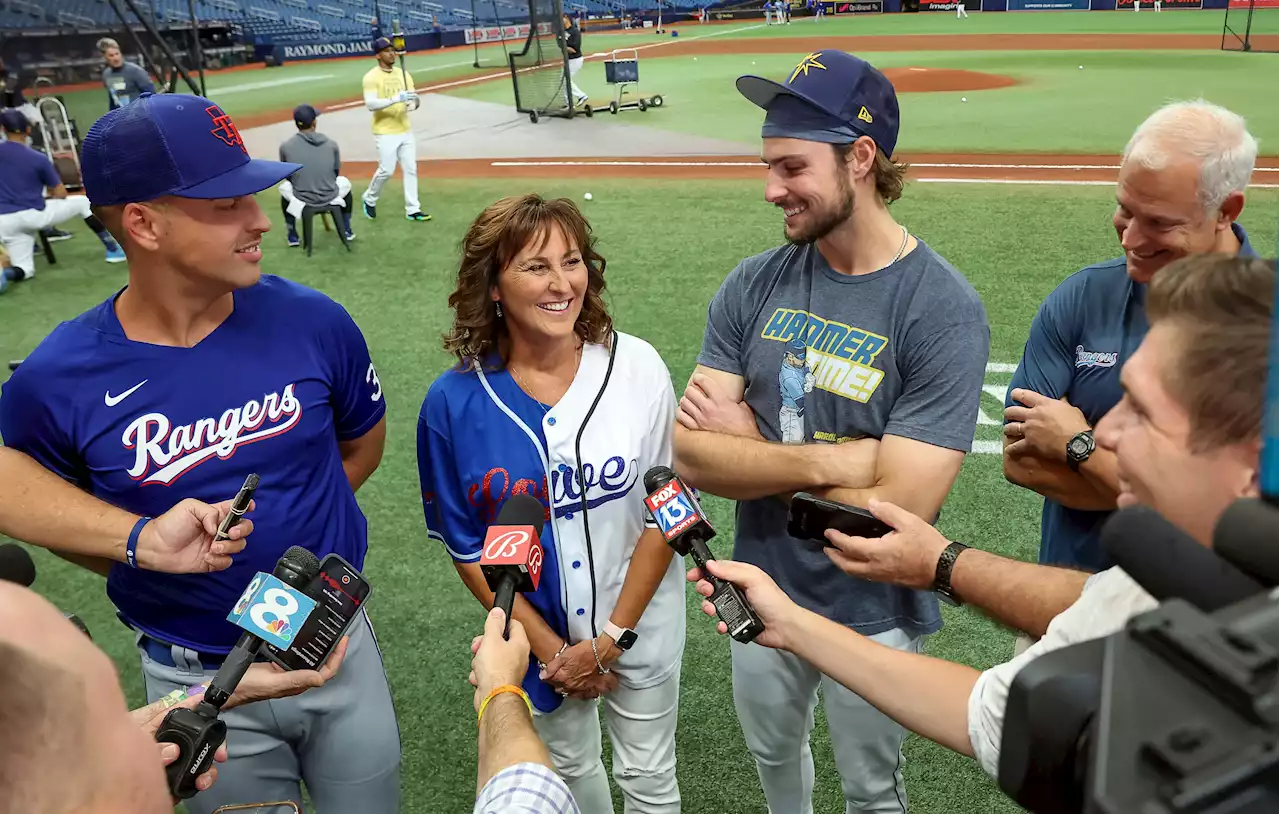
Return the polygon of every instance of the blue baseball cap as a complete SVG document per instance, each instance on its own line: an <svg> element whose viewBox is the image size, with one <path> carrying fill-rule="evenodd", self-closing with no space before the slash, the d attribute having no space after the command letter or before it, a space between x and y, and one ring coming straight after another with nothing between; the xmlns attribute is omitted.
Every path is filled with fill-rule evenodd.
<svg viewBox="0 0 1280 814"><path fill-rule="evenodd" d="M84 188L93 205L105 206L144 202L167 196L196 199L237 198L271 188L301 168L300 164L250 158L239 131L229 116L212 100L193 95L144 93L136 101L110 112L95 122L85 137L80 151Z"/></svg>
<svg viewBox="0 0 1280 814"><path fill-rule="evenodd" d="M767 111L762 133L763 138L793 138L837 144L851 143L863 135L869 136L886 156L892 156L898 135L899 111L895 88L884 75L865 60L835 49L808 53L795 67L784 84L750 75L737 78L736 88L750 101Z"/></svg>
<svg viewBox="0 0 1280 814"><path fill-rule="evenodd" d="M293 120L299 125L303 127L310 127L315 121L319 115L317 110L312 106L308 104L300 104L293 111Z"/></svg>
<svg viewBox="0 0 1280 814"><path fill-rule="evenodd" d="M30 122L22 112L16 109L8 108L0 111L0 128L10 133L25 133L29 131L31 127Z"/></svg>
<svg viewBox="0 0 1280 814"><path fill-rule="evenodd" d="M386 37L377 37L373 43L373 51L375 54L387 48L393 47L392 41Z"/></svg>

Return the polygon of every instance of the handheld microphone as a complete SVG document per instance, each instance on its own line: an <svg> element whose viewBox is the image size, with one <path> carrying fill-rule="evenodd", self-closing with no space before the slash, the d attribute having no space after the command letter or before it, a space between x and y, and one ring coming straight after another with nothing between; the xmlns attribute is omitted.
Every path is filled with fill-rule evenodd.
<svg viewBox="0 0 1280 814"><path fill-rule="evenodd" d="M34 563L29 553L22 547L14 543L8 543L0 546L0 581L12 582L25 587L29 587L34 583L36 576Z"/></svg>
<svg viewBox="0 0 1280 814"><path fill-rule="evenodd" d="M657 465L646 472L643 483L648 494L645 499L646 505L668 544L681 556L690 555L713 589L710 600L733 638L746 644L764 630L764 625L747 598L734 584L714 577L706 567L706 563L715 559L706 543L715 533L695 497L671 469Z"/></svg>
<svg viewBox="0 0 1280 814"><path fill-rule="evenodd" d="M300 627L316 604L304 592L319 570L319 561L313 553L297 545L286 550L271 575L257 574L230 615L236 620L247 616L250 621L240 623L243 628L252 626L257 633L246 630L210 683L201 702L193 709L177 708L167 714L156 735L157 742L175 743L180 749L179 757L166 768L170 791L176 799L189 799L197 793L196 780L213 762L215 753L226 737L226 724L217 718L219 711L234 692L248 667L254 662L266 638L274 643L283 640L279 634L289 632L292 624ZM279 585L288 586L297 590L293 594Z"/></svg>
<svg viewBox="0 0 1280 814"><path fill-rule="evenodd" d="M1199 543L1148 507L1134 506L1115 511L1104 525L1101 534L1102 543L1110 558L1158 601L1177 598L1183 599L1205 612L1211 613L1263 591L1264 586L1209 549Z"/></svg>
<svg viewBox="0 0 1280 814"><path fill-rule="evenodd" d="M1225 560L1268 587L1276 587L1279 564L1280 547L1277 543L1278 525L1276 506L1263 500L1247 498L1235 501L1220 517L1214 529L1213 550Z"/></svg>
<svg viewBox="0 0 1280 814"><path fill-rule="evenodd" d="M527 494L517 494L508 499L499 512L494 524L487 528L480 564L488 586L495 594L494 607L500 607L505 613L503 637L509 638L511 614L516 592L536 592L544 559L544 553L539 540L539 532L545 521L545 510L537 499Z"/></svg>

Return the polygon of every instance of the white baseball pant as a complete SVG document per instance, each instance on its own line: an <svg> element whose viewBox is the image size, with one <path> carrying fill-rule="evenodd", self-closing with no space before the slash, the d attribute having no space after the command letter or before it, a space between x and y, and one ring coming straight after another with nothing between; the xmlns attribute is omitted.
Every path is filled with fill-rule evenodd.
<svg viewBox="0 0 1280 814"><path fill-rule="evenodd" d="M829 726L835 760L841 779L847 812L907 812L907 799L902 773L904 759L900 750L907 731L858 696L795 655L757 645L731 642L734 701L747 745L754 757L770 814L812 814L814 771L810 742L819 685ZM920 652L923 637L913 638L900 629L868 637L884 645L912 652Z"/></svg>
<svg viewBox="0 0 1280 814"><path fill-rule="evenodd" d="M416 159L416 145L412 131L411 133L388 135L375 135L374 137L379 156L379 164L367 190L362 197L364 202L376 207L381 190L386 181L393 176L398 162L402 171L404 187L405 214L412 214L420 211Z"/></svg>
<svg viewBox="0 0 1280 814"><path fill-rule="evenodd" d="M793 444L804 443L805 439L804 421L798 410L784 406L779 409L779 426L782 443L789 443Z"/></svg>
<svg viewBox="0 0 1280 814"><path fill-rule="evenodd" d="M29 209L0 216L0 242L9 254L14 267L23 269L28 277L35 274L34 261L35 235L42 229L64 223L78 217L82 219L91 217L90 200L84 195L70 195L64 199L46 199L44 210Z"/></svg>
<svg viewBox="0 0 1280 814"><path fill-rule="evenodd" d="M625 814L680 814L681 804L676 777L675 737L677 722L680 667L658 685L635 690L622 684L601 699L613 752L613 776L623 794ZM568 699L553 713L536 715L533 723L552 756L555 768L570 788L582 814L613 814L612 798L601 755L602 746L599 713L600 701Z"/></svg>
<svg viewBox="0 0 1280 814"><path fill-rule="evenodd" d="M586 57L580 57L568 60L568 65L572 96L571 104L575 104L580 100L585 100L587 96L576 84L573 79L576 74L583 66Z"/></svg>
<svg viewBox="0 0 1280 814"><path fill-rule="evenodd" d="M957 11L957 19L969 17L965 8L963 0L959 0L956 7Z"/></svg>

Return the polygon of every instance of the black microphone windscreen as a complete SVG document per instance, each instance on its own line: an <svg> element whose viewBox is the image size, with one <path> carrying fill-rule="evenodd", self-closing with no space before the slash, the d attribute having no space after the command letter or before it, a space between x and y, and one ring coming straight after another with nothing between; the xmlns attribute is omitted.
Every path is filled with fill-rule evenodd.
<svg viewBox="0 0 1280 814"><path fill-rule="evenodd" d="M1257 499L1241 499L1232 504L1217 522L1214 532L1214 551L1227 561L1266 586L1275 587L1280 569L1280 547L1277 543L1280 524L1275 506Z"/></svg>
<svg viewBox="0 0 1280 814"><path fill-rule="evenodd" d="M16 583L25 587L29 587L34 583L36 576L35 565L28 552L16 543L0 545L0 581L6 581Z"/></svg>
<svg viewBox="0 0 1280 814"><path fill-rule="evenodd" d="M1204 612L1213 612L1263 591L1263 586L1208 549L1148 507L1134 506L1114 512L1104 525L1101 534L1103 546L1112 560L1158 601L1175 598L1184 599Z"/></svg>
<svg viewBox="0 0 1280 814"><path fill-rule="evenodd" d="M645 491L651 494L662 484L677 477L673 470L665 466L655 466L648 470L644 477Z"/></svg>
<svg viewBox="0 0 1280 814"><path fill-rule="evenodd" d="M546 519L546 511L541 503L534 497L526 493L522 493L511 496L502 506L495 520L493 525L516 526L531 526L535 530L535 534L540 535Z"/></svg>
<svg viewBox="0 0 1280 814"><path fill-rule="evenodd" d="M308 580L315 577L319 573L320 563L316 555L304 547L295 545L286 550L281 559Z"/></svg>

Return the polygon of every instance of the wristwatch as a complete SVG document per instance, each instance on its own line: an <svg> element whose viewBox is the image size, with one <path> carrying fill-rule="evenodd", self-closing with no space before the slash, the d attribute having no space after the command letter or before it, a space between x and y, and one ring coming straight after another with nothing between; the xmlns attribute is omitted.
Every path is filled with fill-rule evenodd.
<svg viewBox="0 0 1280 814"><path fill-rule="evenodd" d="M607 621L603 628L603 632L612 638L620 649L624 651L629 650L635 643L638 637L634 630L622 628L609 621Z"/></svg>
<svg viewBox="0 0 1280 814"><path fill-rule="evenodd" d="M1066 462L1073 471L1078 471L1079 466L1089 459L1095 448L1094 429L1089 429L1078 433L1070 439L1066 447Z"/></svg>
<svg viewBox="0 0 1280 814"><path fill-rule="evenodd" d="M936 568L934 581L931 588L941 599L954 606L959 606L964 603L954 594L951 583L951 575L956 560L961 553L969 547L964 544L957 542L951 542L940 556Z"/></svg>

